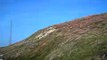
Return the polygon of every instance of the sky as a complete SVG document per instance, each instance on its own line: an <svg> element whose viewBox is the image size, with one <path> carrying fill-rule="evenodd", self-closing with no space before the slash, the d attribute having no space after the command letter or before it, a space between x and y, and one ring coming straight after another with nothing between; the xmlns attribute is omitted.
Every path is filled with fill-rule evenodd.
<svg viewBox="0 0 107 60"><path fill-rule="evenodd" d="M107 0L0 0L0 47L7 46L9 45L10 28L10 21L11 19L13 23L12 34L12 43L15 43L25 39L37 31L46 27L56 24L72 20L78 18L95 14L99 14L102 13L107 12Z"/></svg>

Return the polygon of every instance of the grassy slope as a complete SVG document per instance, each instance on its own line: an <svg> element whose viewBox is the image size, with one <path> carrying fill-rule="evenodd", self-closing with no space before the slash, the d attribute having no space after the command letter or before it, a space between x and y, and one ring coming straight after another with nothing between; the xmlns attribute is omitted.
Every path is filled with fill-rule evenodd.
<svg viewBox="0 0 107 60"><path fill-rule="evenodd" d="M38 40L39 39L34 39L34 38L36 34L33 35L29 38L24 41L21 42L13 45L9 47L3 48L3 51L6 56L7 60L106 60L107 58L107 29L107 19L104 20L99 22L100 21L91 24L88 26L83 27L78 29L77 28L73 30L72 28L69 32L67 28L63 29L59 29L59 30L52 33L46 37L42 39ZM85 31L87 32L82 33L80 32Z"/></svg>

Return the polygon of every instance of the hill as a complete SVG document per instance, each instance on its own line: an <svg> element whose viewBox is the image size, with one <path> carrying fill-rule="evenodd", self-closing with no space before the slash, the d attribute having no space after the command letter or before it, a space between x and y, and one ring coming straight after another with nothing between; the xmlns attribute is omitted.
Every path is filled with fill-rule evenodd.
<svg viewBox="0 0 107 60"><path fill-rule="evenodd" d="M4 59L9 60L106 60L107 58L107 13L103 13L103 14L94 15L81 18L59 24L54 25L38 31L39 32L34 33L33 35L22 41L7 47L0 48L0 53L4 55Z"/></svg>

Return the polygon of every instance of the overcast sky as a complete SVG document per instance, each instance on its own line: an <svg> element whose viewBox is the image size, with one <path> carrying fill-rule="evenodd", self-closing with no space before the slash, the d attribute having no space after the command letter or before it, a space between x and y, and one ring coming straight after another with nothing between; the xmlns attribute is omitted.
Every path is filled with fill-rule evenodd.
<svg viewBox="0 0 107 60"><path fill-rule="evenodd" d="M98 14L102 13L107 12L107 0L0 0L0 46L7 46L9 43L9 38L10 32L9 34L10 28L10 20L14 21L13 22L12 44L13 43L15 43L24 39L28 37L38 30L41 29L42 29L51 25L60 23L71 20L73 19L82 17L94 14Z"/></svg>

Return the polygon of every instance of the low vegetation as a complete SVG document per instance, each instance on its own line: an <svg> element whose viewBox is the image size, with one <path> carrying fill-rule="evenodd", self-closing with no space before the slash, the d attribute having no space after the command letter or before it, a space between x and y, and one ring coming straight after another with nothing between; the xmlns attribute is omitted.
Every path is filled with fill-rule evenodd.
<svg viewBox="0 0 107 60"><path fill-rule="evenodd" d="M37 38L39 34L46 33L47 33L48 30L50 30L49 27L39 31L35 33L31 36L25 40L22 41L7 47L2 48L0 49L0 53L4 54L4 58L7 60L106 60L107 58L107 13L102 14L96 15L95 15L82 18L67 22L60 24L58 24L50 27L52 28L55 30L51 32L47 35L41 38L39 35L39 37L40 39Z"/></svg>

